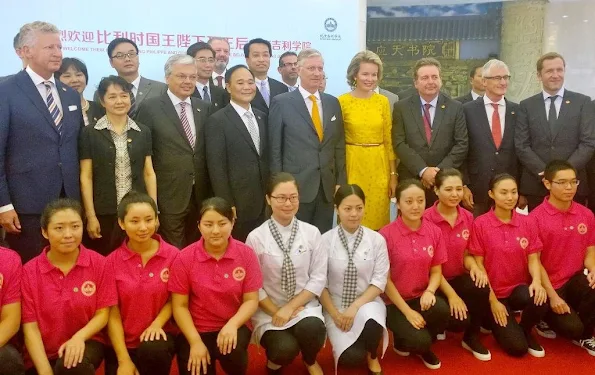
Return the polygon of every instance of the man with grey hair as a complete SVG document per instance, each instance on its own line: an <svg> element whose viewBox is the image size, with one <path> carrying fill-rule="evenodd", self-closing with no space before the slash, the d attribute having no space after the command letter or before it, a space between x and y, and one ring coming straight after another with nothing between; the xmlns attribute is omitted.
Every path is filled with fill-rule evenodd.
<svg viewBox="0 0 595 375"><path fill-rule="evenodd" d="M474 212L475 217L486 212L490 209L488 193L490 180L495 174L506 173L511 174L519 180L520 168L514 145L514 138L518 109L518 104L508 101L505 97L510 79L509 69L505 63L499 60L494 59L487 62L483 67L481 72L485 93L482 99L468 102L463 106L467 125L469 145L465 171L465 183L463 205ZM519 206L523 209L526 204L525 198L521 196L519 200Z"/></svg>
<svg viewBox="0 0 595 375"><path fill-rule="evenodd" d="M153 145L153 162L157 180L157 194L160 213L160 232L165 240L179 248L183 248L198 239L197 222L200 203L207 198L209 187L205 156L204 131L206 122L211 113L211 106L199 99L191 96L195 89L197 78L197 70L195 62L191 56L179 54L170 57L165 64L165 75L168 88L165 94L154 98L147 98L140 106L136 117L137 121L149 127L152 131Z"/></svg>
<svg viewBox="0 0 595 375"><path fill-rule="evenodd" d="M314 49L303 49L298 56L298 70L300 85L297 90L272 97L269 118L269 127L271 172L285 171L294 174L300 188L300 207L297 215L299 219L317 226L322 233L331 229L333 217L333 196L337 186L346 183L345 153L345 141L342 112L337 98L319 91L320 85L324 77L324 62L320 52Z"/></svg>
<svg viewBox="0 0 595 375"><path fill-rule="evenodd" d="M0 83L0 102L2 106L0 113L0 223L7 232L6 239L12 249L17 250L24 263L38 254L46 242L42 237L39 228L40 216L48 203L60 197L67 197L80 200L79 180L78 133L84 125L78 93L54 78L54 73L60 68L62 61L62 48L59 31L53 24L37 21L23 26L20 31L21 52L28 62L27 68Z"/></svg>
<svg viewBox="0 0 595 375"><path fill-rule="evenodd" d="M230 46L229 42L227 38L219 37L211 37L207 43L212 47L215 52L215 60L216 60L214 69L212 73L212 79L216 86L224 88L226 87L225 77L230 56Z"/></svg>

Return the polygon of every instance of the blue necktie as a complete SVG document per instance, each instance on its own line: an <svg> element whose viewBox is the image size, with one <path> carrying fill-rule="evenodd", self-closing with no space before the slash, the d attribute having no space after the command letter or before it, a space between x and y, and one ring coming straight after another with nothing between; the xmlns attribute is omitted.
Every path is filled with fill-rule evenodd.
<svg viewBox="0 0 595 375"><path fill-rule="evenodd" d="M267 80L263 80L262 82L261 80L261 85L260 89L261 95L262 95L267 106L267 108L270 104L270 96L267 85Z"/></svg>
<svg viewBox="0 0 595 375"><path fill-rule="evenodd" d="M208 86L205 85L203 88L203 100L209 102L211 102L211 99L208 90Z"/></svg>

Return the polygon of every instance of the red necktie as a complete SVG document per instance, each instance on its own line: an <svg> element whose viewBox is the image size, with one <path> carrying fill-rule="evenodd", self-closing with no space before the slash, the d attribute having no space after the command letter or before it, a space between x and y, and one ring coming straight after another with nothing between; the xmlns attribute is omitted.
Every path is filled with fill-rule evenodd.
<svg viewBox="0 0 595 375"><path fill-rule="evenodd" d="M502 131L499 113L499 104L497 103L490 103L493 107L494 111L492 115L492 135L496 148L499 149L501 144L502 138Z"/></svg>
<svg viewBox="0 0 595 375"><path fill-rule="evenodd" d="M216 77L217 85L218 87L222 87L223 81L223 76L218 76Z"/></svg>
<svg viewBox="0 0 595 375"><path fill-rule="evenodd" d="M432 105L430 103L426 103L423 107L423 111L424 113L423 118L426 137L428 145L431 143L432 132L431 123L431 116L429 112L429 108L430 109Z"/></svg>

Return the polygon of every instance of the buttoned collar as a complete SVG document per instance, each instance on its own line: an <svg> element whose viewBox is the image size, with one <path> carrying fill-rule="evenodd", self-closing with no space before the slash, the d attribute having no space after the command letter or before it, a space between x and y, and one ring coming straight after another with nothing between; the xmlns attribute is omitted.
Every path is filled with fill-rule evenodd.
<svg viewBox="0 0 595 375"><path fill-rule="evenodd" d="M490 224L494 227L498 227L506 225L511 225L517 227L520 225L519 219L518 216L519 214L514 209L512 212L511 220L507 223L502 222L495 214L495 212L493 208L487 213L489 220Z"/></svg>
<svg viewBox="0 0 595 375"><path fill-rule="evenodd" d="M41 273L45 274L49 272L58 268L51 263L47 255L49 251L49 246L46 246L43 250L39 258L39 265ZM86 267L90 266L90 256L89 251L91 250L86 249L83 245L79 245L79 254L75 263L75 267Z"/></svg>

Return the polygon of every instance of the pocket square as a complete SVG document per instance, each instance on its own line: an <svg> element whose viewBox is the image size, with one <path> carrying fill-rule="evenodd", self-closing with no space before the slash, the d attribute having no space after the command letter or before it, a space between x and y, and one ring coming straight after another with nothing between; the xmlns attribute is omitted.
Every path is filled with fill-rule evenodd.
<svg viewBox="0 0 595 375"><path fill-rule="evenodd" d="M336 116L333 116L330 121L335 121L336 120Z"/></svg>
<svg viewBox="0 0 595 375"><path fill-rule="evenodd" d="M69 111L73 111L77 110L78 106L77 108L77 105L71 105L67 108L69 108Z"/></svg>

